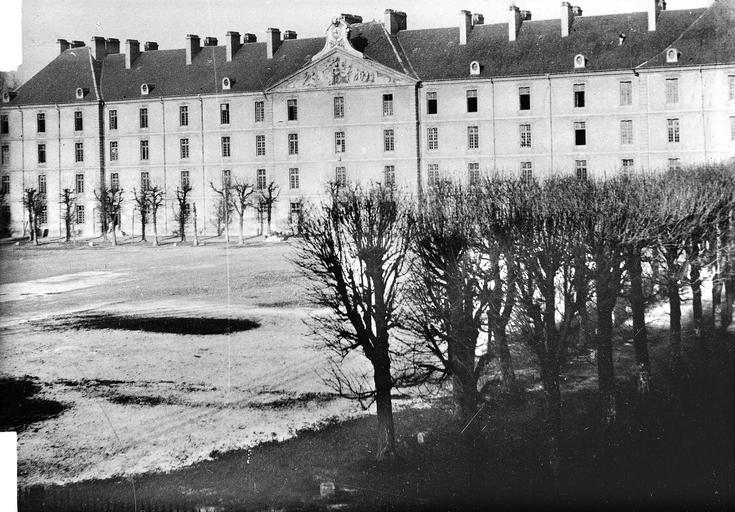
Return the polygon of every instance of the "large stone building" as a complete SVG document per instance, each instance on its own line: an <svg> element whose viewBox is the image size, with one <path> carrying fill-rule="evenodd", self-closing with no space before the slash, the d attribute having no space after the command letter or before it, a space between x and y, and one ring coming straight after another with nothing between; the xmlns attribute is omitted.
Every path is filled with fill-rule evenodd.
<svg viewBox="0 0 735 512"><path fill-rule="evenodd" d="M444 176L472 183L485 173L504 172L525 176L556 172L590 176L727 160L735 157L735 11L731 0L716 0L709 8L669 11L661 0L648 0L645 12L585 17L581 9L562 2L560 19L533 21L529 12L510 6L508 23L484 24L483 15L462 11L454 27L408 31L406 14L387 9L384 22L363 22L359 16L343 15L330 25L324 38L298 39L295 32L269 28L263 43L252 34L227 33L223 46L215 38L187 35L185 49L157 50L157 43L127 40L122 49L118 40L93 37L90 43L59 41L60 55L18 90L4 93L0 111L1 178L5 201L1 212L16 234L24 231L22 191L31 186L46 194L47 206L41 220L51 234L63 233L62 210L57 198L64 187L77 191L77 231L89 236L100 231L94 192L102 183L125 190L122 225L128 232L135 217L131 191L152 184L167 190L167 206L159 212L158 224L166 233L174 230L175 191L183 182L192 185L190 201L197 205L200 228L212 232L217 195L209 184L219 187L224 179L245 181L260 189L272 181L281 188L274 215L277 229L285 229L301 203L322 195L329 180L390 181L414 194ZM253 213L248 227L256 229Z"/></svg>

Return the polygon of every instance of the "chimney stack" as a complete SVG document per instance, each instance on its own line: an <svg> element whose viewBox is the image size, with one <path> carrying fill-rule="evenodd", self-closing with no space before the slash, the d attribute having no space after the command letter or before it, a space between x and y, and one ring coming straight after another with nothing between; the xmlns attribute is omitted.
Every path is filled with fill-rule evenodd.
<svg viewBox="0 0 735 512"><path fill-rule="evenodd" d="M205 37L204 44L205 47L216 46L218 45L218 41L216 37L212 37L208 36L209 37Z"/></svg>
<svg viewBox="0 0 735 512"><path fill-rule="evenodd" d="M274 55L277 51L281 44L280 29L276 28L267 28L267 58L272 59Z"/></svg>
<svg viewBox="0 0 735 512"><path fill-rule="evenodd" d="M120 54L120 43L119 39L113 38L107 38L106 43L106 51L108 55L113 54Z"/></svg>
<svg viewBox="0 0 735 512"><path fill-rule="evenodd" d="M339 18L346 22L345 23L349 25L363 22L363 18L361 16L357 15L342 13L341 14Z"/></svg>
<svg viewBox="0 0 735 512"><path fill-rule="evenodd" d="M511 5L509 8L509 23L508 27L509 31L509 41L515 41L517 37L522 21L520 10L517 6Z"/></svg>
<svg viewBox="0 0 735 512"><path fill-rule="evenodd" d="M71 43L71 48L73 48L84 47L85 45L84 41L77 40L73 40Z"/></svg>
<svg viewBox="0 0 735 512"><path fill-rule="evenodd" d="M401 30L407 30L407 16L405 12L397 11L390 9L386 9L384 13L384 25L386 29L391 35L395 35Z"/></svg>
<svg viewBox="0 0 735 512"><path fill-rule="evenodd" d="M199 52L201 48L200 43L200 39L198 35L188 34L186 37L186 64L191 65L193 61L194 56Z"/></svg>
<svg viewBox="0 0 735 512"><path fill-rule="evenodd" d="M96 60L103 60L106 54L106 49L105 38L100 36L94 36L91 40L90 46L93 58Z"/></svg>
<svg viewBox="0 0 735 512"><path fill-rule="evenodd" d="M468 36L472 29L472 12L465 10L461 10L459 16L459 45L466 45Z"/></svg>
<svg viewBox="0 0 735 512"><path fill-rule="evenodd" d="M158 43L156 42L149 41L144 44L144 50L147 51L154 51L158 50Z"/></svg>
<svg viewBox="0 0 735 512"><path fill-rule="evenodd" d="M571 31L571 29L574 19L575 15L575 11L571 4L571 3L564 1L561 5L561 37L568 37Z"/></svg>
<svg viewBox="0 0 735 512"><path fill-rule="evenodd" d="M70 48L70 43L65 39L57 39L57 43L59 46L59 53L62 53Z"/></svg>
<svg viewBox="0 0 735 512"><path fill-rule="evenodd" d="M242 45L240 41L240 36L239 32L233 31L228 31L226 35L226 61L231 62L233 59L234 54L239 50Z"/></svg>
<svg viewBox="0 0 735 512"><path fill-rule="evenodd" d="M252 43L253 43L257 42L257 38L255 34L249 33L245 33L243 36L243 44Z"/></svg>
<svg viewBox="0 0 735 512"><path fill-rule="evenodd" d="M291 30L286 30L284 33L283 38L284 42L286 40L293 40L297 39L297 34L295 31Z"/></svg>
<svg viewBox="0 0 735 512"><path fill-rule="evenodd" d="M131 69L133 62L137 59L140 54L140 48L139 41L132 39L126 40L126 44L125 65L126 69Z"/></svg>
<svg viewBox="0 0 735 512"><path fill-rule="evenodd" d="M659 15L661 11L666 10L666 4L665 0L648 0L648 31L655 31L657 27L657 22Z"/></svg>
<svg viewBox="0 0 735 512"><path fill-rule="evenodd" d="M473 27L476 25L483 25L484 23L484 18L483 14L478 13L474 13L472 17L472 23Z"/></svg>

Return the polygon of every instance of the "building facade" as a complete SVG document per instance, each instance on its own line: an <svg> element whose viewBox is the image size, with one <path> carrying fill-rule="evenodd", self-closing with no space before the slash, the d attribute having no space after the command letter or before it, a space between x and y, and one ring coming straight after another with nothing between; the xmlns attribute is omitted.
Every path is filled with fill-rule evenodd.
<svg viewBox="0 0 735 512"><path fill-rule="evenodd" d="M264 43L253 35L228 32L223 46L214 38L188 35L184 50L158 50L157 43L127 40L122 54L119 41L95 36L90 43L60 40L60 56L16 91L5 91L0 109L2 216L16 235L26 230L22 191L35 187L48 201L40 220L51 235L64 234L63 209L57 199L65 187L76 194L75 231L86 236L100 233L100 218L95 193L103 186L123 189L122 230L137 230L133 193L155 185L167 192L157 220L163 233L177 229L175 191L186 184L192 188L188 201L197 207L199 230L213 232L219 188L226 182L250 183L257 191L274 182L280 193L274 207L275 229L286 231L302 204L322 198L329 182L387 181L414 195L438 180L447 178L473 184L489 173L502 172L527 177L555 173L574 173L581 178L729 160L735 157L735 42L730 29L735 23L732 0L718 0L706 9L667 11L662 0L649 0L646 12L585 17L581 9L563 2L560 19L532 21L530 13L511 6L507 23L485 24L482 15L461 11L456 27L407 31L407 14L386 9L384 22L363 22L359 16L343 15L333 21L324 38L298 39L294 32L268 29ZM250 233L259 228L254 209L246 222Z"/></svg>

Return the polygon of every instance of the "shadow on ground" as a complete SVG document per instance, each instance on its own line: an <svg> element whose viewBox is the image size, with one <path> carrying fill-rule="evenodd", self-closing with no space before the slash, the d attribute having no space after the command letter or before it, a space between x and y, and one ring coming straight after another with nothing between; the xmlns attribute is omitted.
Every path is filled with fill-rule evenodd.
<svg viewBox="0 0 735 512"><path fill-rule="evenodd" d="M50 330L61 329L83 329L87 330L102 329L124 330L187 335L219 335L250 330L261 326L258 322L250 319L228 318L196 317L121 315L111 313L95 313L70 317L54 318L43 323L40 327Z"/></svg>
<svg viewBox="0 0 735 512"><path fill-rule="evenodd" d="M55 401L34 397L42 390L41 386L36 379L30 377L16 378L0 377L0 431L12 431L21 432L26 429L29 425L58 416L66 409L65 405Z"/></svg>

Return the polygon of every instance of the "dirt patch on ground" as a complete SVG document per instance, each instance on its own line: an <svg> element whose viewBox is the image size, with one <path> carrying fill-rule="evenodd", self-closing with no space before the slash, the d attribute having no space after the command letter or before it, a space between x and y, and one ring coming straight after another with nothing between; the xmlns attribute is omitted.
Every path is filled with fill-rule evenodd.
<svg viewBox="0 0 735 512"><path fill-rule="evenodd" d="M42 324L42 328L53 330L61 328L81 330L106 329L153 332L157 333L197 335L219 335L250 330L260 327L259 322L250 319L230 318L163 316L150 316L122 315L110 313L94 313L65 318L55 318Z"/></svg>
<svg viewBox="0 0 735 512"><path fill-rule="evenodd" d="M20 432L26 429L30 424L55 417L62 413L66 408L64 404L51 400L34 397L43 389L37 380L29 377L14 379L0 376L0 431L13 431Z"/></svg>
<svg viewBox="0 0 735 512"><path fill-rule="evenodd" d="M259 402L249 402L248 407L256 409L290 409L295 407L320 406L337 398L337 394L329 393L308 392L295 396L285 396L274 400Z"/></svg>

